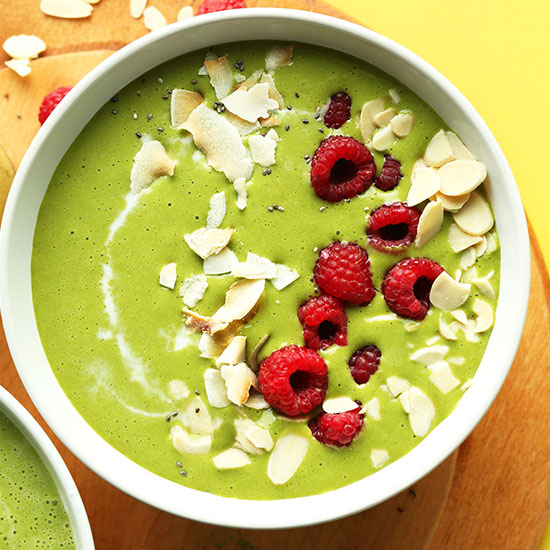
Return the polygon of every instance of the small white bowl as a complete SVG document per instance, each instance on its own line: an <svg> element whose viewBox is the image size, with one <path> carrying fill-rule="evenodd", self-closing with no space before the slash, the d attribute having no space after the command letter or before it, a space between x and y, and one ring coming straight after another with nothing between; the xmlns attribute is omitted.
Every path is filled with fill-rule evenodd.
<svg viewBox="0 0 550 550"><path fill-rule="evenodd" d="M199 16L154 32L130 44L104 61L80 82L48 119L35 138L21 164L8 199L0 237L0 301L8 342L22 380L42 415L67 447L95 472L120 489L152 505L177 515L226 526L254 528L281 528L301 526L336 519L373 506L410 486L444 460L470 433L494 400L512 364L521 336L528 303L530 266L528 231L520 197L507 161L495 139L477 112L455 87L431 66L402 46L366 28L337 19L308 12L278 9L247 9ZM345 52L377 66L402 82L434 108L486 165L491 176L488 191L494 210L502 248L500 294L493 333L471 387L465 394L452 414L439 425L413 450L397 461L369 477L328 493L288 500L258 501L232 499L190 489L167 480L144 469L111 447L83 420L57 382L42 348L33 311L30 268L33 234L38 211L52 174L61 158L85 124L102 105L120 89L146 71L178 55L225 42L269 39L310 43Z"/></svg>
<svg viewBox="0 0 550 550"><path fill-rule="evenodd" d="M48 436L28 411L4 388L0 385L0 410L17 428L34 448L46 466L56 485L70 521L77 550L94 550L94 545L91 530L86 512L78 490L62 458Z"/></svg>

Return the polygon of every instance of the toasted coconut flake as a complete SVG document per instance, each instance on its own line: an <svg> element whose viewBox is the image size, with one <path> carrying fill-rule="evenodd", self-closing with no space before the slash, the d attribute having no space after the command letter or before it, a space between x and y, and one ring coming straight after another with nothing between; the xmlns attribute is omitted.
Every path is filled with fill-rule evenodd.
<svg viewBox="0 0 550 550"><path fill-rule="evenodd" d="M453 151L446 134L445 130L441 130L435 134L435 135L428 144L424 157L427 166L438 168L449 162L454 160L454 156Z"/></svg>
<svg viewBox="0 0 550 550"><path fill-rule="evenodd" d="M446 195L451 197L464 195L471 192L479 186L487 177L487 170L483 163L473 160L458 159L447 163L438 170L438 174L441 182L441 192Z"/></svg>
<svg viewBox="0 0 550 550"><path fill-rule="evenodd" d="M188 118L191 113L197 106L203 102L204 98L199 92L181 89L173 89L171 96L171 126L179 128Z"/></svg>
<svg viewBox="0 0 550 550"><path fill-rule="evenodd" d="M396 115L396 110L390 107L376 114L373 118L373 122L378 128L382 128L390 124L390 122Z"/></svg>
<svg viewBox="0 0 550 550"><path fill-rule="evenodd" d="M228 179L232 182L241 177L248 179L252 176L253 165L248 152L244 146L238 131L228 120L203 104L200 104L191 114L187 120L181 127L191 132L196 145L207 157L208 164L216 170L224 173Z"/></svg>
<svg viewBox="0 0 550 550"><path fill-rule="evenodd" d="M494 219L490 208L487 202L479 192L472 192L468 201L461 210L453 215L454 221L463 231L472 235L479 236L484 234L490 230L494 224Z"/></svg>
<svg viewBox="0 0 550 550"><path fill-rule="evenodd" d="M178 22L193 17L194 15L192 6L188 5L181 8L178 12L177 16L177 20Z"/></svg>
<svg viewBox="0 0 550 550"><path fill-rule="evenodd" d="M479 236L474 236L464 232L454 223L449 226L448 240L451 247L453 251L457 253L477 244L482 240Z"/></svg>
<svg viewBox="0 0 550 550"><path fill-rule="evenodd" d="M246 182L244 178L239 178L233 183L237 196L237 201L236 203L239 210L244 210L247 205L247 187Z"/></svg>
<svg viewBox="0 0 550 550"><path fill-rule="evenodd" d="M177 277L177 265L174 261L163 266L160 272L159 279L159 284L165 288L174 289Z"/></svg>
<svg viewBox="0 0 550 550"><path fill-rule="evenodd" d="M264 449L268 452L273 448L273 440L269 431L266 429L256 424L246 430L246 436L251 443L257 448Z"/></svg>
<svg viewBox="0 0 550 550"><path fill-rule="evenodd" d="M270 406L265 400L261 393L254 390L251 390L248 400L244 404L244 406L257 410L268 409Z"/></svg>
<svg viewBox="0 0 550 550"><path fill-rule="evenodd" d="M473 304L472 309L476 316L474 332L477 333L481 333L487 331L493 324L494 319L492 307L486 302L478 298L476 298Z"/></svg>
<svg viewBox="0 0 550 550"><path fill-rule="evenodd" d="M199 435L212 435L214 432L214 425L211 417L205 404L200 397L194 397L190 401L180 417L184 425L192 434Z"/></svg>
<svg viewBox="0 0 550 550"><path fill-rule="evenodd" d="M226 201L225 194L223 191L214 194L211 198L209 203L210 209L206 219L206 228L218 228L222 223L226 213Z"/></svg>
<svg viewBox="0 0 550 550"><path fill-rule="evenodd" d="M423 160L422 162L417 161L414 166L411 177L411 186L407 198L407 204L410 206L415 206L428 199L439 191L440 187L440 181L437 172L432 168L424 166Z"/></svg>
<svg viewBox="0 0 550 550"><path fill-rule="evenodd" d="M213 255L218 253L227 246L233 234L234 230L230 228L221 229L213 228L200 228L192 233L184 235L184 238L189 247L198 255L203 259L205 259Z"/></svg>
<svg viewBox="0 0 550 550"><path fill-rule="evenodd" d="M185 280L180 288L180 296L182 297L184 304L191 308L195 306L202 298L208 286L208 282L204 274L198 274L197 275L193 275L185 279Z"/></svg>
<svg viewBox="0 0 550 550"><path fill-rule="evenodd" d="M440 202L429 202L424 209L420 217L418 225L417 234L415 241L415 247L420 248L428 242L440 231L444 217L444 209Z"/></svg>
<svg viewBox="0 0 550 550"><path fill-rule="evenodd" d="M256 84L248 90L240 88L236 90L224 99L224 104L228 111L242 119L252 123L256 122L260 118L268 118L270 111L278 108L278 103L269 97L269 84L264 82Z"/></svg>
<svg viewBox="0 0 550 550"><path fill-rule="evenodd" d="M45 14L53 17L71 19L85 18L90 16L93 10L92 6L83 0L41 0L40 5L40 10Z"/></svg>
<svg viewBox="0 0 550 550"><path fill-rule="evenodd" d="M192 332L202 332L211 335L213 335L227 328L228 324L227 322L222 322L207 316L203 316L193 311L184 308L183 313L187 318L185 324Z"/></svg>
<svg viewBox="0 0 550 550"><path fill-rule="evenodd" d="M163 27L167 25L167 21L163 14L156 7L150 6L151 7L146 7L143 13L143 21L144 25L148 30L153 31Z"/></svg>
<svg viewBox="0 0 550 550"><path fill-rule="evenodd" d="M176 379L169 381L168 388L168 392L171 398L178 401L185 399L191 394L187 386L183 381Z"/></svg>
<svg viewBox="0 0 550 550"><path fill-rule="evenodd" d="M361 414L366 414L370 418L374 420L381 420L380 407L380 403L377 397L373 397L364 405L360 411Z"/></svg>
<svg viewBox="0 0 550 550"><path fill-rule="evenodd" d="M210 77L211 84L215 91L216 97L220 100L228 96L233 84L233 74L231 66L226 56L224 56L213 60L206 60L204 64Z"/></svg>
<svg viewBox="0 0 550 550"><path fill-rule="evenodd" d="M435 417L435 408L431 400L418 388L413 385L408 392L408 399L410 408L409 419L411 428L414 434L420 437L424 437L429 432L432 422Z"/></svg>
<svg viewBox="0 0 550 550"><path fill-rule="evenodd" d="M412 113L401 112L391 119L390 123L393 133L399 138L403 138L407 136L411 131L414 125L415 121L415 117Z"/></svg>
<svg viewBox="0 0 550 550"><path fill-rule="evenodd" d="M261 83L267 83L269 88L268 94L270 99L275 100L278 104L279 109L284 109L284 98L277 89L274 82L273 77L267 73L263 73L260 80Z"/></svg>
<svg viewBox="0 0 550 550"><path fill-rule="evenodd" d="M477 287L484 296L492 300L496 299L496 294L491 283L485 278L477 278L473 280L473 284Z"/></svg>
<svg viewBox="0 0 550 550"><path fill-rule="evenodd" d="M428 366L441 360L446 356L449 351L449 347L444 345L433 345L428 347L420 349L415 352L410 356L411 360L418 362L424 365L424 366Z"/></svg>
<svg viewBox="0 0 550 550"><path fill-rule="evenodd" d="M376 127L373 121L374 117L385 109L385 100L382 98L378 98L365 103L363 106L360 117L360 128L364 144L370 144L373 133Z"/></svg>
<svg viewBox="0 0 550 550"><path fill-rule="evenodd" d="M451 212L456 212L462 208L469 198L470 194L459 195L454 197L450 197L439 192L431 199L441 203L444 209Z"/></svg>
<svg viewBox="0 0 550 550"><path fill-rule="evenodd" d="M241 406L248 400L251 387L256 387L257 381L255 373L244 363L240 363L236 365L223 365L221 368L221 374L225 381L227 390L227 396L230 401L235 404Z"/></svg>
<svg viewBox="0 0 550 550"><path fill-rule="evenodd" d="M261 125L261 127L268 128L273 128L278 126L281 124L280 120L275 117L271 116L270 117L264 118L260 118L259 121Z"/></svg>
<svg viewBox="0 0 550 550"><path fill-rule="evenodd" d="M408 390L411 386L407 380L397 376L391 376L387 378L386 383L391 395L394 397L398 397L402 393Z"/></svg>
<svg viewBox="0 0 550 550"><path fill-rule="evenodd" d="M265 286L265 279L252 280L244 279L233 284L226 294L224 305L213 315L214 319L225 322L242 319L251 312L263 293Z"/></svg>
<svg viewBox="0 0 550 550"><path fill-rule="evenodd" d="M396 137L392 130L390 124L376 131L372 139L372 147L378 151L384 151L388 149L392 146L395 141Z"/></svg>
<svg viewBox="0 0 550 550"><path fill-rule="evenodd" d="M388 93L388 94L391 99L395 104L399 104L401 100L401 98L398 92L394 89L390 89Z"/></svg>
<svg viewBox="0 0 550 550"><path fill-rule="evenodd" d="M356 409L358 406L357 402L348 397L339 397L327 399L323 402L322 406L323 410L327 413L338 413L345 412Z"/></svg>
<svg viewBox="0 0 550 550"><path fill-rule="evenodd" d="M293 49L293 45L287 45L283 46L276 46L267 51L266 58L266 68L269 72L285 66L289 65L292 61Z"/></svg>
<svg viewBox="0 0 550 550"><path fill-rule="evenodd" d="M235 336L239 333L243 325L243 321L235 321L231 323L230 322L227 328L212 335L203 333L199 341L199 345L200 357L217 359L229 344L233 338Z"/></svg>
<svg viewBox="0 0 550 550"><path fill-rule="evenodd" d="M297 279L299 278L299 274L294 270L290 268L283 264L276 264L276 275L271 280L272 285L278 290L282 290L288 286Z"/></svg>
<svg viewBox="0 0 550 550"><path fill-rule="evenodd" d="M389 461L390 458L388 452L384 449L371 449L370 457L373 467L377 469L380 468Z"/></svg>
<svg viewBox="0 0 550 550"><path fill-rule="evenodd" d="M460 283L453 279L447 272L443 271L435 280L432 285L429 298L431 303L436 307L443 310L448 311L458 308L464 303L470 294L471 284Z"/></svg>
<svg viewBox="0 0 550 550"><path fill-rule="evenodd" d="M38 37L31 35L24 35L22 34L9 37L4 41L3 46L4 51L12 58L25 60L34 59L47 48L44 41Z"/></svg>
<svg viewBox="0 0 550 550"><path fill-rule="evenodd" d="M220 470L224 470L240 468L250 464L250 460L245 452L237 448L229 448L215 456L212 460L216 468Z"/></svg>
<svg viewBox="0 0 550 550"><path fill-rule="evenodd" d="M16 73L21 77L25 77L29 75L31 71L30 63L28 59L9 59L11 60L5 61L5 65Z"/></svg>
<svg viewBox="0 0 550 550"><path fill-rule="evenodd" d="M261 124L257 121L252 123L248 122L229 112L227 112L227 119L237 130L240 136L244 137L248 135L261 129Z"/></svg>
<svg viewBox="0 0 550 550"><path fill-rule="evenodd" d="M219 367L224 364L233 365L246 362L246 336L235 336L230 343L216 361L216 365Z"/></svg>
<svg viewBox="0 0 550 550"><path fill-rule="evenodd" d="M130 13L133 18L138 19L142 16L147 4L147 0L130 0Z"/></svg>
<svg viewBox="0 0 550 550"><path fill-rule="evenodd" d="M447 394L459 385L460 381L454 376L447 362L445 361L439 361L427 367L431 372L429 379L443 394Z"/></svg>
<svg viewBox="0 0 550 550"><path fill-rule="evenodd" d="M248 90L251 88L260 81L261 76L263 75L263 71L261 70L256 70L237 87L237 89Z"/></svg>
<svg viewBox="0 0 550 550"><path fill-rule="evenodd" d="M210 368L204 372L204 381L207 398L211 406L217 408L222 408L227 406L231 403L227 397L227 392L225 382L219 370Z"/></svg>
<svg viewBox="0 0 550 550"><path fill-rule="evenodd" d="M277 266L268 259L257 255L253 253L248 253L246 262L240 263L233 267L231 274L231 276L248 279L271 279L277 275Z"/></svg>
<svg viewBox="0 0 550 550"><path fill-rule="evenodd" d="M451 328L444 320L442 316L440 316L439 323L439 332L443 338L447 339L448 340L453 341L457 338L455 333Z"/></svg>
<svg viewBox="0 0 550 550"><path fill-rule="evenodd" d="M309 442L307 438L292 432L287 432L280 437L277 441L270 457L268 465L268 476L274 485L281 485L287 482L295 473L306 456L309 446Z"/></svg>
<svg viewBox="0 0 550 550"><path fill-rule="evenodd" d="M254 161L261 166L266 167L272 166L275 162L275 153L277 142L265 136L259 135L252 135L249 139L248 144Z"/></svg>
<svg viewBox="0 0 550 550"><path fill-rule="evenodd" d="M229 273L239 263L237 257L233 251L226 247L217 254L210 256L203 261L203 270L206 275L217 275Z"/></svg>
<svg viewBox="0 0 550 550"><path fill-rule="evenodd" d="M134 161L130 176L131 186L131 191L136 194L147 188L157 179L162 176L172 176L174 172L175 163L168 155L163 145L158 140L153 140L144 143L139 151L134 158Z"/></svg>
<svg viewBox="0 0 550 550"><path fill-rule="evenodd" d="M212 437L209 435L196 435L190 434L185 430L179 426L174 426L170 433L173 445L176 450L182 454L203 455L210 453L212 442Z"/></svg>
<svg viewBox="0 0 550 550"><path fill-rule="evenodd" d="M214 52L212 50L208 50L205 56L205 59L203 64L199 70L198 73L199 76L206 76L208 75L208 71L205 64L208 61L212 61L218 59L218 55Z"/></svg>
<svg viewBox="0 0 550 550"><path fill-rule="evenodd" d="M458 160L459 159L472 160L477 160L476 158L462 142L453 132L447 131L446 134L450 145L452 149L454 158Z"/></svg>

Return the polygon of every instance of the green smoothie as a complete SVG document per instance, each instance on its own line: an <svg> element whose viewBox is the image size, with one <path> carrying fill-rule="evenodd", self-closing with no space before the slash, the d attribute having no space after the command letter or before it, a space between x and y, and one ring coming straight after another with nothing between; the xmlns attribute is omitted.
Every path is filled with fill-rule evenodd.
<svg viewBox="0 0 550 550"><path fill-rule="evenodd" d="M451 413L470 384L485 349L491 331L471 332L477 298L496 308L500 257L495 230L484 242L494 244L474 254L469 262L448 245L453 216L446 210L440 231L419 249L413 245L398 255L379 252L368 245L365 233L369 213L384 203L407 200L413 166L438 130L450 130L439 116L405 86L372 66L339 52L295 43L291 63L270 72L285 105L272 113L278 138L275 163L267 169L255 163L248 185L246 209L237 208L235 189L224 174L210 166L188 132L170 126L171 90L182 89L201 92L205 105L222 113L208 74L199 75L206 51L198 51L169 61L130 83L97 112L68 150L54 174L41 207L35 232L32 266L33 301L42 342L52 368L63 389L81 415L109 444L143 467L163 477L195 489L237 498L280 499L321 493L360 480L407 453L423 439L412 431L400 394L388 388L388 377L404 379L428 397L435 409L430 431ZM280 291L267 280L260 307L238 332L247 338L248 353L269 333L269 339L258 355L259 361L284 345L304 343L297 309L317 291L311 275L320 250L334 241L356 241L368 251L376 296L367 307L348 307L348 345L319 351L330 371L327 398L346 396L365 405L375 399L380 413L365 414L363 430L350 446L339 450L314 440L306 422L291 421L271 410L235 406L211 407L205 394L204 371L216 367L214 359L201 357L198 345L202 335L185 327L179 288L188 277L203 274L203 260L188 247L183 236L205 226L211 196L224 191L228 208L221 227L235 229L228 246L243 263L249 251L296 271L299 277ZM328 204L314 193L310 181L310 160L322 140L332 134L343 134L362 140L359 118L364 103L381 97L398 113L412 113L416 119L411 131L382 151L371 149L380 173L386 152L400 161L402 178L394 191L381 191L374 186L349 201ZM386 273L399 260L415 256L438 261L453 278L458 270L463 282L484 279L485 296L474 283L467 299L458 311L441 311L432 306L426 318L419 323L392 315L379 288ZM266 474L271 452L252 453L246 466L220 471L211 459L235 443L234 419L248 418L267 429L275 443L284 432L302 434L309 442L306 454L295 474L284 484L275 485ZM216 426L208 454L180 454L171 444L170 429L181 426L181 413L199 398ZM174 176L162 176L140 194L130 193L130 177L135 157L146 139L159 140L175 164ZM272 43L256 42L217 46L214 51L229 60L238 82L265 67L265 56ZM430 380L431 370L410 356L416 351L431 346L446 346L445 359L457 383L445 394ZM355 384L347 364L354 351L371 343L381 349L381 366L365 385ZM224 295L236 278L227 274L207 276L208 288L192 310L209 317L224 303ZM351 117L338 131L328 130L319 114L333 93L344 91L352 98ZM177 282L174 291L159 285L159 270L173 261L177 266ZM168 388L173 380L181 381L189 391L176 395ZM441 323L454 328L454 339L441 336ZM266 134L266 125L243 137L245 147L253 134ZM372 450L384 450L382 464L372 458Z"/></svg>
<svg viewBox="0 0 550 550"><path fill-rule="evenodd" d="M68 516L54 481L39 455L21 432L4 414L0 413L0 540L4 549L29 548L43 549L76 548Z"/></svg>

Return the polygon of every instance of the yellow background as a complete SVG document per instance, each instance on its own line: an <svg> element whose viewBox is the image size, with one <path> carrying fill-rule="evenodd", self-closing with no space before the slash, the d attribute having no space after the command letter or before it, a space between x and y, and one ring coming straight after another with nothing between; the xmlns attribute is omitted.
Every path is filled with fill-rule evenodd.
<svg viewBox="0 0 550 550"><path fill-rule="evenodd" d="M397 41L425 59L453 82L481 114L500 144L511 166L520 190L526 211L537 236L548 267L550 264L550 2L546 0L392 0L388 2L361 0L326 0L372 29Z"/></svg>

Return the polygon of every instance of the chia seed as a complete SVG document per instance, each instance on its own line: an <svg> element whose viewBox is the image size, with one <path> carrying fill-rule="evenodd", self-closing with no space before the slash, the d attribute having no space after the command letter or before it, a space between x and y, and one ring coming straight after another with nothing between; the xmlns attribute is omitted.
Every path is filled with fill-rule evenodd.
<svg viewBox="0 0 550 550"><path fill-rule="evenodd" d="M322 128L318 128L318 130L320 133L324 133L324 130Z"/></svg>
<svg viewBox="0 0 550 550"><path fill-rule="evenodd" d="M319 249L316 245L313 249L314 252L317 253Z"/></svg>
<svg viewBox="0 0 550 550"><path fill-rule="evenodd" d="M195 388L194 392L196 395L200 395L200 390L196 389Z"/></svg>
<svg viewBox="0 0 550 550"><path fill-rule="evenodd" d="M164 82L162 78L160 77L158 77L157 80L158 83L162 84Z"/></svg>
<svg viewBox="0 0 550 550"><path fill-rule="evenodd" d="M180 461L176 461L176 465L178 468L182 468L183 466L183 465Z"/></svg>
<svg viewBox="0 0 550 550"><path fill-rule="evenodd" d="M141 138L142 138L142 134L140 132L136 132L136 137Z"/></svg>
<svg viewBox="0 0 550 550"><path fill-rule="evenodd" d="M166 417L166 422L170 422L171 421L171 417L170 415Z"/></svg>
<svg viewBox="0 0 550 550"><path fill-rule="evenodd" d="M279 205L278 209L280 212L284 212L285 211L284 207L280 206Z"/></svg>
<svg viewBox="0 0 550 550"><path fill-rule="evenodd" d="M288 105L286 106L287 110L291 111L292 110L292 106L290 105Z"/></svg>
<svg viewBox="0 0 550 550"><path fill-rule="evenodd" d="M235 68L241 72L244 71L244 64L243 60L237 60L234 65Z"/></svg>
<svg viewBox="0 0 550 550"><path fill-rule="evenodd" d="M111 99L111 101L112 103L116 103L118 101L118 97L114 96Z"/></svg>
<svg viewBox="0 0 550 550"><path fill-rule="evenodd" d="M319 120L320 116L319 112L318 114L317 112L314 116L315 120Z"/></svg>
<svg viewBox="0 0 550 550"><path fill-rule="evenodd" d="M196 415L197 414L200 412L200 408L196 408L195 411Z"/></svg>
<svg viewBox="0 0 550 550"><path fill-rule="evenodd" d="M290 127L287 123L287 125L285 125L285 131L287 131L291 128Z"/></svg>
<svg viewBox="0 0 550 550"><path fill-rule="evenodd" d="M163 100L165 100L169 99L169 95L168 94L164 94L162 97Z"/></svg>
<svg viewBox="0 0 550 550"><path fill-rule="evenodd" d="M113 110L110 112L114 115L118 114L118 111L113 109Z"/></svg>
<svg viewBox="0 0 550 550"><path fill-rule="evenodd" d="M349 203L350 201L350 199L349 198L346 198L345 197L344 202Z"/></svg>
<svg viewBox="0 0 550 550"><path fill-rule="evenodd" d="M164 130L163 128L159 126L158 128L157 126L157 131L159 132L163 132Z"/></svg>
<svg viewBox="0 0 550 550"><path fill-rule="evenodd" d="M270 213L271 212L273 211L273 207L272 206L268 206L267 209Z"/></svg>
<svg viewBox="0 0 550 550"><path fill-rule="evenodd" d="M307 160L309 160L310 157L307 153L305 156L304 154L304 159Z"/></svg>
<svg viewBox="0 0 550 550"><path fill-rule="evenodd" d="M153 115L154 114L150 113L147 115L147 120L150 121L152 119Z"/></svg>
<svg viewBox="0 0 550 550"><path fill-rule="evenodd" d="M309 122L309 120L304 118L303 120L302 118L302 122L305 124L308 124Z"/></svg>
<svg viewBox="0 0 550 550"><path fill-rule="evenodd" d="M177 417L178 415L178 411L177 411L171 414L173 415L170 416L174 417Z"/></svg>
<svg viewBox="0 0 550 550"><path fill-rule="evenodd" d="M134 112L132 116L135 121L136 119L137 121L138 117L137 113Z"/></svg>
<svg viewBox="0 0 550 550"><path fill-rule="evenodd" d="M298 93L296 91L295 94L294 94L296 98L299 98L300 97Z"/></svg>
<svg viewBox="0 0 550 550"><path fill-rule="evenodd" d="M214 110L220 114L224 112L226 109L225 105L221 102L220 101L216 101L213 106Z"/></svg>
<svg viewBox="0 0 550 550"><path fill-rule="evenodd" d="M187 472L185 470L181 470L180 473L181 476L186 477L187 477Z"/></svg>
<svg viewBox="0 0 550 550"><path fill-rule="evenodd" d="M198 81L196 80L198 79L192 79L191 82L192 85L196 85Z"/></svg>

